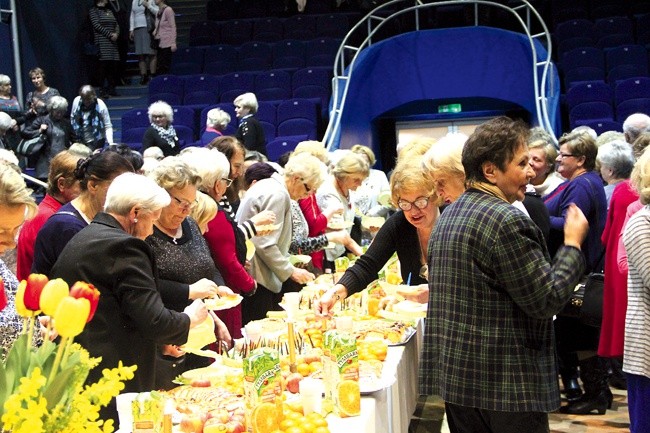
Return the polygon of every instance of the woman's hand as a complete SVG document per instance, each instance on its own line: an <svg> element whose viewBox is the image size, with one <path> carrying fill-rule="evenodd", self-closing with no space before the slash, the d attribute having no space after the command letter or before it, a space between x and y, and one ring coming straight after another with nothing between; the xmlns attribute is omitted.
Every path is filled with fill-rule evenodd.
<svg viewBox="0 0 650 433"><path fill-rule="evenodd" d="M326 219L329 221L335 216L342 215L343 213L343 208L341 207L332 207L322 211L323 215L325 215Z"/></svg>
<svg viewBox="0 0 650 433"><path fill-rule="evenodd" d="M221 320L214 312L210 311L209 313L212 317L215 323L216 331L216 336L219 343L219 347L221 347L221 344L224 343L226 344L228 348L231 348L233 343L232 338L227 327Z"/></svg>
<svg viewBox="0 0 650 433"><path fill-rule="evenodd" d="M416 302L423 304L428 303L429 295L429 289L427 284L421 284L416 286L410 286L407 288L398 288L397 293L406 299L411 301Z"/></svg>
<svg viewBox="0 0 650 433"><path fill-rule="evenodd" d="M114 32L113 34L112 32L109 38L112 42L115 42L118 38L118 33Z"/></svg>
<svg viewBox="0 0 650 433"><path fill-rule="evenodd" d="M218 296L232 296L236 294L228 287L226 286L218 286L217 292Z"/></svg>
<svg viewBox="0 0 650 433"><path fill-rule="evenodd" d="M348 231L346 230L337 230L335 231L327 232L325 235L329 242L344 245L348 244L352 239Z"/></svg>
<svg viewBox="0 0 650 433"><path fill-rule="evenodd" d="M256 226L262 225L275 224L276 216L274 212L270 210L266 210L257 214L250 218L250 221Z"/></svg>
<svg viewBox="0 0 650 433"><path fill-rule="evenodd" d="M134 31L130 31L129 34L129 38L132 42L134 39Z"/></svg>
<svg viewBox="0 0 650 433"><path fill-rule="evenodd" d="M340 300L345 299L347 293L347 289L342 284L337 284L325 292L319 299L315 301L313 306L316 314L323 316L332 316L333 312L332 310L335 304Z"/></svg>
<svg viewBox="0 0 650 433"><path fill-rule="evenodd" d="M40 330L42 338L46 340L54 341L58 337L58 333L52 326L48 333L48 325L51 325L52 320L50 316L38 316L38 319L41 326Z"/></svg>
<svg viewBox="0 0 650 433"><path fill-rule="evenodd" d="M304 269L295 267L290 277L293 280L300 284L304 284L308 282L313 281L315 278L314 274Z"/></svg>
<svg viewBox="0 0 650 433"><path fill-rule="evenodd" d="M208 311L205 305L201 300L197 299L185 308L183 312L189 316L190 320L190 328L194 327L205 321L208 315Z"/></svg>
<svg viewBox="0 0 650 433"><path fill-rule="evenodd" d="M208 298L213 298L217 296L219 288L215 282L206 278L202 278L202 279L194 283L189 285L189 299L192 300Z"/></svg>
<svg viewBox="0 0 650 433"><path fill-rule="evenodd" d="M39 130L41 134L45 133L47 131L48 127L48 125L46 124L41 124Z"/></svg>

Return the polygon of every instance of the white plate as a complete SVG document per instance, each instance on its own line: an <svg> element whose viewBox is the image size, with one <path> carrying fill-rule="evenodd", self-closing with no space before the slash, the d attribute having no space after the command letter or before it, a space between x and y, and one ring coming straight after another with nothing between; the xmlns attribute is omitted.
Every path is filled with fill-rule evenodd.
<svg viewBox="0 0 650 433"><path fill-rule="evenodd" d="M297 254L299 255L290 255L289 257L289 261L293 266L302 265L307 265L311 260L311 256L307 255Z"/></svg>
<svg viewBox="0 0 650 433"><path fill-rule="evenodd" d="M210 310L217 311L229 309L234 307L238 305L242 302L243 296L236 294L233 296L229 296L225 297L204 299L203 301L206 306Z"/></svg>
<svg viewBox="0 0 650 433"><path fill-rule="evenodd" d="M246 250L247 248L246 255L246 260L250 261L253 258L256 251L256 247L250 239L249 239L247 240L246 241Z"/></svg>
<svg viewBox="0 0 650 433"><path fill-rule="evenodd" d="M353 226L355 222L347 221L332 221L330 222L329 222L327 227L332 230L340 230L349 228Z"/></svg>

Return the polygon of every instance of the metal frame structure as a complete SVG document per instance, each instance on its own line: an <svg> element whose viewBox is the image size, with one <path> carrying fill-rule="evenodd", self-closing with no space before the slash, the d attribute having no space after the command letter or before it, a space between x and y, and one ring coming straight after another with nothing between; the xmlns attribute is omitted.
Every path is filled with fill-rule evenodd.
<svg viewBox="0 0 650 433"><path fill-rule="evenodd" d="M371 11L355 25L345 37L337 53L334 66L334 74L332 82L332 106L330 110L330 120L323 139L327 149L331 151L335 140L339 134L341 118L345 105L349 85L357 58L363 49L370 47L377 32L389 21L406 14L413 13L415 18L413 31L420 31L420 12L425 9L454 5L474 5L474 25L479 26L478 6L482 5L500 8L512 14L521 25L529 41L532 52L536 115L538 123L556 139L548 111L547 91L552 77L551 59L552 51L551 37L547 27L540 15L527 0L516 0L522 4L513 7L488 0L449 0L428 2L421 0L392 0L381 5ZM350 45L351 36L364 27L368 35L358 46ZM534 41L544 39L547 53L543 60L537 61L537 51ZM544 31L535 34L531 34L531 19L535 21ZM541 78L539 71L541 66Z"/></svg>

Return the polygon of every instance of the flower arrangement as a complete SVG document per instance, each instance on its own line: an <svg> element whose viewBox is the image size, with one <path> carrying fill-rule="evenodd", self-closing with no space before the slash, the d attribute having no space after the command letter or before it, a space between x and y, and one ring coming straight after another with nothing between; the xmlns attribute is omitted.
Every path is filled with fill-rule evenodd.
<svg viewBox="0 0 650 433"><path fill-rule="evenodd" d="M19 315L24 318L23 332L10 349L4 363L0 363L0 431L16 433L43 433L66 432L109 433L114 431L113 420L104 421L99 418L99 409L107 405L124 387L124 381L132 379L137 366L123 366L121 362L115 369L104 369L102 378L96 383L84 385L90 370L98 365L102 358L91 358L87 351L73 341L74 337L80 334L94 315L99 299L99 291L91 284L77 281L70 290L67 283L61 279L48 280L46 276L32 273L27 279L20 282L15 299L15 308ZM47 337L40 347L36 348L31 345L37 317L41 312L50 317L47 325L46 336L58 334L61 338L57 345ZM3 283L1 278L0 311L6 307L7 301Z"/></svg>

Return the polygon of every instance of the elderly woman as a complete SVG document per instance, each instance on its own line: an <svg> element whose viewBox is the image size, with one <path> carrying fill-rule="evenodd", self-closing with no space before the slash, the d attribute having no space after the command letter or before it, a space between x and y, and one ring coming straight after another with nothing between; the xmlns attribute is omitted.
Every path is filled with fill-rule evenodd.
<svg viewBox="0 0 650 433"><path fill-rule="evenodd" d="M149 176L170 195L172 201L161 209L160 215L154 222L153 234L145 239L153 252L160 280L160 289L166 306L176 311L183 311L192 300L215 297L220 294L233 293L226 287L220 288L223 280L211 257L209 249L196 222L188 217L191 207L195 204L197 189L201 181L198 173L179 157L169 157L162 161ZM210 363L210 359L189 354L182 362L178 360L159 359L156 376L156 389L169 389L174 386L172 380L186 370L206 366ZM230 346L231 339L226 326L217 319L217 338ZM177 355L174 347L162 347L163 353Z"/></svg>
<svg viewBox="0 0 650 433"><path fill-rule="evenodd" d="M148 109L148 114L150 122L150 126L146 131L143 137L142 146L143 151L154 146L160 148L165 156L170 156L177 155L180 150L180 144L174 128L172 124L173 120L173 111L171 106L163 101L158 101L151 104Z"/></svg>
<svg viewBox="0 0 650 433"><path fill-rule="evenodd" d="M251 320L264 318L269 310L278 310L278 303L281 299L283 282L290 279L302 285L314 279L314 275L306 270L295 267L289 262L289 248L291 241L292 226L291 215L291 200L298 200L305 197L314 190L313 186L321 181L323 165L317 158L307 154L300 154L289 160L284 170L284 175L276 173L269 178L258 181L245 193L237 213L237 220L243 221L264 210L272 210L280 227L266 236L259 236L252 239L256 252L251 264L251 273L259 285L254 295L244 300L242 307L243 323L245 324Z"/></svg>
<svg viewBox="0 0 650 433"><path fill-rule="evenodd" d="M250 151L256 151L261 153L266 156L266 140L263 128L255 116L258 109L258 102L255 94L249 92L238 96L234 101L235 111L236 115L239 120L239 125L235 137L242 142L246 149Z"/></svg>
<svg viewBox="0 0 650 433"><path fill-rule="evenodd" d="M648 205L650 201L650 152L645 151L636 164L631 177L635 187L639 192L644 207L631 217L625 229L623 238L628 257L629 271L627 293L627 310L625 324L625 335L623 369L627 376L627 390L630 420L630 430L634 432L650 431L650 414L647 409L650 405L650 395L647 391L650 387L650 310L648 295L650 291L650 279L647 274L650 264L647 252L650 238L650 211Z"/></svg>
<svg viewBox="0 0 650 433"><path fill-rule="evenodd" d="M535 176L530 183L536 193L543 197L554 191L564 180L555 171L555 163L557 156L557 151L551 137L546 131L541 128L533 128L528 141L529 151L531 157L530 164L535 172Z"/></svg>
<svg viewBox="0 0 650 433"><path fill-rule="evenodd" d="M17 276L19 280L26 279L30 273L34 257L34 251L37 234L46 221L64 205L77 197L81 192L79 179L75 177L74 172L80 158L67 151L63 151L54 157L50 165L46 194L38 206L38 213L34 218L24 224L18 239L17 256Z"/></svg>
<svg viewBox="0 0 650 433"><path fill-rule="evenodd" d="M12 87L10 77L0 73L0 112L6 113L11 117L12 121L8 129L5 134L4 140L8 147L6 148L13 149L17 146L20 139L19 134L19 128L25 121L25 117L20 104L16 97L11 93Z"/></svg>
<svg viewBox="0 0 650 433"><path fill-rule="evenodd" d="M389 183L385 173L380 170L370 168L368 177L363 181L362 185L353 192L352 199L355 208L364 215L373 216L381 215L385 217L389 209L378 203L378 199L381 194L389 191ZM374 152L367 146L356 144L350 149L352 153L357 153L365 157L368 163L369 167L373 167L377 161Z"/></svg>
<svg viewBox="0 0 650 433"><path fill-rule="evenodd" d="M457 200L465 190L465 172L461 160L463 147L468 137L463 134L454 134L442 138L441 140L431 146L426 152L422 160L423 167L425 171L432 179L435 185L438 196L442 199L444 203L449 204Z"/></svg>
<svg viewBox="0 0 650 433"><path fill-rule="evenodd" d="M92 223L70 241L52 269L52 278L61 278L71 285L78 281L91 282L101 293L94 318L75 339L94 357L101 357L101 363L89 373L88 381L95 382L100 378L104 368L114 368L119 362L139 366L132 381L126 381L124 392L143 392L155 389L156 359L156 344L182 345L186 342L190 328L203 322L208 314L204 304L197 300L179 312L166 308L161 297L153 252L144 239L152 234L154 221L158 219L162 208L169 205L171 197L152 180L138 174L126 173L117 177L108 190L104 211L97 214ZM112 401L99 417L117 419L116 403Z"/></svg>
<svg viewBox="0 0 650 433"><path fill-rule="evenodd" d="M0 255L16 247L16 240L19 231L26 219L31 218L37 211L36 204L31 195L31 190L27 189L25 183L20 174L7 164L0 162ZM0 276L4 284L4 290L7 300L7 306L0 311L0 321L1 359L5 359L7 352L21 333L24 321L22 317L17 314L14 301L18 285L18 281L15 276L4 262L0 259Z"/></svg>
<svg viewBox="0 0 650 433"><path fill-rule="evenodd" d="M632 149L629 144L621 140L616 140L604 144L598 148L598 152L596 160L602 178L607 185L604 188L608 206L609 207L614 189L621 182L629 178L633 168L635 159Z"/></svg>
<svg viewBox="0 0 650 433"><path fill-rule="evenodd" d="M545 197L544 201L549 211L551 222L551 232L549 242L549 252L553 257L563 241L565 234L562 228L569 208L574 204L583 212L589 222L589 230L581 247L586 263L586 272L598 271L602 269L603 248L601 239L607 216L607 204L602 181L598 173L594 171L598 150L592 136L586 132L574 132L560 136L557 172L567 180ZM607 372L603 362L595 353L598 346L599 329L584 325L577 319L569 317L559 316L554 323L557 336L558 353L562 367L560 371L571 403L561 408L562 413L581 414L591 413L594 409L603 414L611 403L612 395L607 385ZM585 388L585 394L578 398L580 391L579 384L573 379L576 362L580 367L580 375ZM583 359L576 359L578 353Z"/></svg>
<svg viewBox="0 0 650 433"><path fill-rule="evenodd" d="M48 114L38 117L28 126L24 130L22 135L27 138L34 138L43 133L47 139L46 145L39 152L37 157L35 177L46 181L49 170L49 166L53 157L60 152L67 149L77 138L71 125L70 120L66 118L68 110L68 101L64 98L60 96L53 96L50 100L47 106Z"/></svg>
<svg viewBox="0 0 650 433"><path fill-rule="evenodd" d="M101 86L100 96L107 98L111 96L118 96L115 87L117 83L119 74L118 69L120 58L117 41L120 34L120 27L112 10L108 5L108 0L94 0L94 6L90 8L88 13L92 27L94 40L99 49L99 56L98 79ZM107 86L103 87L106 80Z"/></svg>
<svg viewBox="0 0 650 433"><path fill-rule="evenodd" d="M369 166L366 158L356 153L349 152L339 159L331 170L331 175L316 192L317 202L323 212L342 211L342 221L350 226L346 229L350 232L353 224L356 210L354 207L350 197L350 192L356 190L368 176L369 172ZM345 253L345 247L336 243L335 247L326 251L326 258L330 263ZM324 267L331 267L331 263L328 265Z"/></svg>
<svg viewBox="0 0 650 433"><path fill-rule="evenodd" d="M522 122L500 117L478 126L463 148L462 161L469 188L442 213L435 226L428 245L429 265L429 298L422 359L419 368L419 390L422 395L441 395L449 421L459 431L513 432L523 430L538 433L549 432L548 414L560 406L556 361L553 345L553 318L567 302L584 269L580 246L587 230L587 220L574 205L567 212L564 244L553 261L548 255L542 233L531 220L511 205L516 200L523 200L528 182L533 176L526 141L528 129Z"/></svg>
<svg viewBox="0 0 650 433"><path fill-rule="evenodd" d="M245 268L246 260L246 239L234 220L220 207L215 217L207 223L207 229L204 236L215 264L221 273L226 285L236 293L244 295L249 295L254 292L257 286L255 281ZM215 149L194 148L189 151L184 151L181 156L183 160L195 169L201 178L199 189L208 196L215 206L221 201L227 188L231 182L227 175L231 170L231 165L225 155ZM233 338L241 338L242 318L241 305L230 309L218 312L219 317L224 321Z"/></svg>
<svg viewBox="0 0 650 433"><path fill-rule="evenodd" d="M27 110L25 114L27 122L30 122L39 116L45 116L48 111L48 105L51 99L55 96L61 96L58 90L47 85L45 81L46 76L44 70L38 67L37 67L30 70L28 74L35 89L26 95L25 109Z"/></svg>
<svg viewBox="0 0 650 433"><path fill-rule="evenodd" d="M428 301L427 277L428 273L427 256L427 247L431 232L440 214L438 206L440 201L435 192L435 185L431 177L424 172L419 158L400 158L391 177L391 193L393 203L400 209L389 218L377 233L367 252L357 259L354 266L349 268L334 287L330 289L321 297L318 308L322 314L329 314L335 302L360 291L377 278L377 274L395 252L400 262L402 279L410 285L417 286L416 294L413 299L424 303Z"/></svg>
<svg viewBox="0 0 650 433"><path fill-rule="evenodd" d="M201 135L201 143L205 146L211 143L216 138L223 136L223 133L230 122L231 118L229 114L219 108L215 108L208 111L207 116L205 132ZM243 161L243 154L242 156L242 163Z"/></svg>
<svg viewBox="0 0 650 433"><path fill-rule="evenodd" d="M78 196L64 205L53 215L48 219L37 234L34 249L34 258L31 271L49 276L52 267L63 249L70 239L90 223L97 213L101 211L104 206L107 191L112 181L120 174L134 171L132 165L123 157L115 152L107 151L91 155L87 158L78 161L74 174L75 179L79 181L80 192Z"/></svg>

